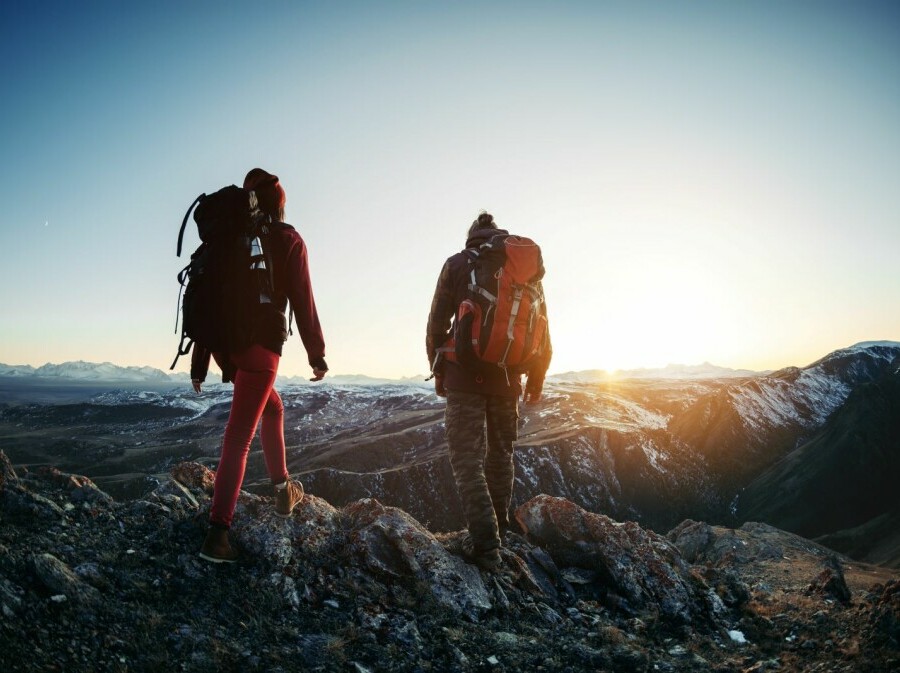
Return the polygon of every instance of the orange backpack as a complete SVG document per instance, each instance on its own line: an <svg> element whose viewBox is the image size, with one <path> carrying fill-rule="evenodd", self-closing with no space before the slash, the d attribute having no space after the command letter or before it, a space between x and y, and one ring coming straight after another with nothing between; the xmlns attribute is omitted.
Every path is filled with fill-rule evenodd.
<svg viewBox="0 0 900 673"><path fill-rule="evenodd" d="M465 251L469 259L469 279L467 296L458 308L451 337L437 352L440 356L469 368L483 370L495 366L504 371L508 383L510 373L517 375L524 373L535 360L545 354L548 343L548 327L545 301L541 281L544 275L541 251L538 245L528 238L504 234L498 234L479 246Z"/></svg>

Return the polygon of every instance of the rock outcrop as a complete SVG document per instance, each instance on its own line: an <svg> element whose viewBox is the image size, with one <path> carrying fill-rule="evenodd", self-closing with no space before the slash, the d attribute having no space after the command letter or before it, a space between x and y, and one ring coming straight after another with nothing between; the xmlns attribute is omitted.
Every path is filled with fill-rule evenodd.
<svg viewBox="0 0 900 673"><path fill-rule="evenodd" d="M523 534L506 533L500 572L486 573L464 560L462 532L434 535L404 511L364 498L338 509L316 496L307 496L288 520L275 517L270 496L241 492L231 537L242 553L238 564L224 567L207 564L196 556L208 513L213 473L197 463L181 464L144 499L116 502L85 478L49 469L17 473L0 451L0 668L5 671L309 670L332 671L673 671L816 670L893 670L900 662L897 645L900 616L896 572L859 567L812 543L766 526L747 525L735 531L687 521L666 537L586 511L563 499L538 495L515 512Z"/></svg>

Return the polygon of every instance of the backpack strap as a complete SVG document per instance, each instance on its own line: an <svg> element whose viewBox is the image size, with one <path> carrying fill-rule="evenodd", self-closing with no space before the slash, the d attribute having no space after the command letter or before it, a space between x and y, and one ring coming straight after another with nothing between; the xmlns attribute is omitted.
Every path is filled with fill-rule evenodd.
<svg viewBox="0 0 900 673"><path fill-rule="evenodd" d="M177 256L180 257L182 249L183 237L189 215L194 208L206 195L205 193L201 193L194 201L188 209L185 215L178 235L177 252Z"/></svg>
<svg viewBox="0 0 900 673"><path fill-rule="evenodd" d="M275 286L274 267L271 256L270 251L271 244L270 239L270 232L275 223L269 220L260 223L254 227L250 237L257 237L260 243L262 258L269 284L268 290L272 295L270 299L274 297L276 291Z"/></svg>
<svg viewBox="0 0 900 673"><path fill-rule="evenodd" d="M169 369L173 371L179 358L183 355L187 355L190 351L194 342L186 335L182 335L177 351L176 356ZM187 338L187 343L184 342Z"/></svg>

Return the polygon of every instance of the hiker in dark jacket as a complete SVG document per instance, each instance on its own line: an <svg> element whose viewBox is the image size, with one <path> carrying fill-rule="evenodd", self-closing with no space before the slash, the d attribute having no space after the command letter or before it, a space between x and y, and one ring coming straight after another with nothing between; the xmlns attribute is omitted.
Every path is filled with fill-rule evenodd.
<svg viewBox="0 0 900 673"><path fill-rule="evenodd" d="M262 243L273 268L274 294L271 304L261 304L254 326L253 346L236 353L212 353L195 345L191 365L192 387L199 393L207 373L211 355L222 369L223 381L234 381L233 401L223 440L221 458L216 474L208 531L200 552L200 557L212 562L233 562L238 555L229 542L228 535L245 469L251 441L261 420L261 442L267 470L275 490L275 513L286 518L302 500L304 491L301 483L290 479L286 465L282 401L274 386L283 345L287 337L286 308L289 300L314 376L313 381L321 380L329 369L324 359L325 346L310 281L306 245L294 228L283 224L285 193L276 176L256 167L247 174L243 187L255 191L262 211L271 216L273 223Z"/></svg>
<svg viewBox="0 0 900 673"><path fill-rule="evenodd" d="M467 296L470 258L463 250L447 259L439 276L427 325L426 350L434 374L436 394L447 399L445 422L450 458L468 526L466 549L472 560L484 569L493 570L500 566L501 535L510 527L509 513L514 479L513 451L518 431L518 400L522 393L520 376L507 375L499 368L469 369L457 363L437 358L438 350L451 336L452 322L460 304ZM528 369L524 397L526 405L540 401L545 374L550 362L551 351L549 343L543 357ZM498 234L507 234L506 230L498 229L490 214L482 213L469 227L466 248L473 249Z"/></svg>

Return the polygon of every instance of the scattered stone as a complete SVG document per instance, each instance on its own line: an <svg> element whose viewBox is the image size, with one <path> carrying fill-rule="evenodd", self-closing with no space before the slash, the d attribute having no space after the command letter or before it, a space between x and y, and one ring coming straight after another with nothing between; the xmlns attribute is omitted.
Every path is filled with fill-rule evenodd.
<svg viewBox="0 0 900 673"><path fill-rule="evenodd" d="M869 635L867 639L874 646L886 644L895 649L900 649L900 581L892 580L885 585L880 585L874 588L874 600L868 620Z"/></svg>
<svg viewBox="0 0 900 673"><path fill-rule="evenodd" d="M114 504L114 499L109 495L98 487L93 481L83 478L85 481L71 490L70 497L73 504L86 504L94 506L101 505L110 506Z"/></svg>
<svg viewBox="0 0 900 673"><path fill-rule="evenodd" d="M10 514L23 515L47 521L65 520L66 512L57 504L43 495L36 493L13 482L9 482L0 492L0 510L4 510Z"/></svg>
<svg viewBox="0 0 900 673"><path fill-rule="evenodd" d="M678 644L668 650L668 654L675 657L686 657L688 653L687 649L682 645Z"/></svg>
<svg viewBox="0 0 900 673"><path fill-rule="evenodd" d="M711 545L715 537L712 527L708 524L687 519L668 533L666 537L676 545L687 562L694 563L702 556Z"/></svg>
<svg viewBox="0 0 900 673"><path fill-rule="evenodd" d="M579 644L574 647L573 652L576 657L584 664L594 669L602 669L609 666L609 658L605 652L601 650L593 648L583 644Z"/></svg>
<svg viewBox="0 0 900 673"><path fill-rule="evenodd" d="M817 593L826 597L845 603L849 603L852 596L845 579L842 567L839 560L833 556L826 559L823 569L810 585L808 589L808 593Z"/></svg>
<svg viewBox="0 0 900 673"><path fill-rule="evenodd" d="M398 628L394 629L391 634L391 639L399 644L406 649L412 651L417 651L421 649L422 645L422 639L419 631L414 621L408 621Z"/></svg>
<svg viewBox="0 0 900 673"><path fill-rule="evenodd" d="M100 595L98 591L89 585L85 584L65 563L49 553L44 553L32 556L32 563L35 574L42 584L48 589L64 596L80 604L90 604L99 601Z"/></svg>
<svg viewBox="0 0 900 673"><path fill-rule="evenodd" d="M456 646L451 644L450 649L457 663L462 666L466 666L469 662L469 658Z"/></svg>
<svg viewBox="0 0 900 673"><path fill-rule="evenodd" d="M215 478L215 473L201 464L194 462L181 462L172 467L170 471L171 477L186 487L196 489L211 497L213 493Z"/></svg>
<svg viewBox="0 0 900 673"><path fill-rule="evenodd" d="M157 502L173 511L192 514L200 509L200 504L197 499L188 488L178 481L174 479L166 479L149 494L148 493L147 499L152 502Z"/></svg>
<svg viewBox="0 0 900 673"><path fill-rule="evenodd" d="M498 645L506 647L514 647L518 645L520 639L515 634L507 632L499 632L494 634L494 637Z"/></svg>
<svg viewBox="0 0 900 673"><path fill-rule="evenodd" d="M22 598L25 592L22 588L4 578L0 578L0 605L2 605L2 612L7 618L11 618L18 612L22 605Z"/></svg>
<svg viewBox="0 0 900 673"><path fill-rule="evenodd" d="M746 638L742 632L738 630L730 630L727 632L731 640L739 644L746 644L747 642Z"/></svg>

